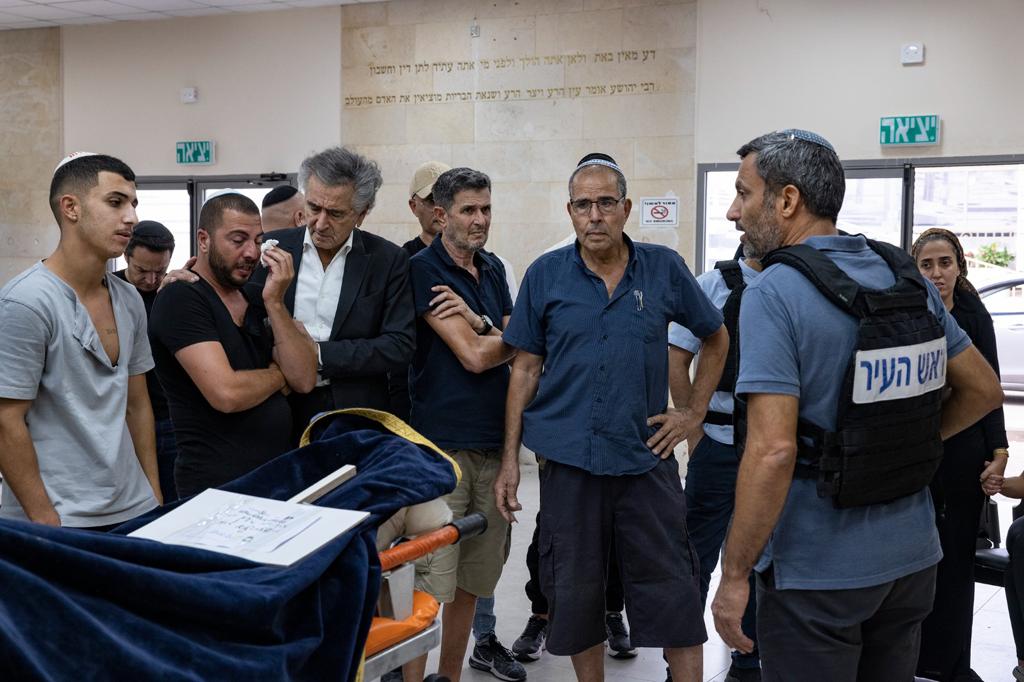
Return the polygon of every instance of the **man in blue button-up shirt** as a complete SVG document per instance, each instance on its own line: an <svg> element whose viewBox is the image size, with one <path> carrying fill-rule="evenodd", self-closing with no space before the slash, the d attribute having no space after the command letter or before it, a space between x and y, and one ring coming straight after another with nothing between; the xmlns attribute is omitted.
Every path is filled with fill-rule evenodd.
<svg viewBox="0 0 1024 682"><path fill-rule="evenodd" d="M549 600L548 650L555 655L571 655L579 680L603 680L604 584L609 544L616 544L634 645L663 647L676 681L701 680L701 645L707 639L701 614L697 567L685 528L685 503L672 448L690 432L699 428L722 367L729 340L720 314L701 291L679 254L664 247L632 242L622 231L631 209L623 173L611 157L595 153L583 158L570 179L568 209L577 237L576 243L543 255L528 270L503 340L520 351L514 361L508 394L502 470L494 487L499 507L511 522L517 509L518 451L522 442L547 460L541 479L540 550L542 590ZM686 326L705 342L689 405L667 408L667 326L671 320Z"/></svg>

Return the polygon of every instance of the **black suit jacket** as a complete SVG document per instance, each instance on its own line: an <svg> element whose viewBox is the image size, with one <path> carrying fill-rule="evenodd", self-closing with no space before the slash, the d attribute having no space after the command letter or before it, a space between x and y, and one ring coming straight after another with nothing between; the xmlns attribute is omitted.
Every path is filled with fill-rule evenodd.
<svg viewBox="0 0 1024 682"><path fill-rule="evenodd" d="M355 229L351 250L346 259L341 291L329 341L320 342L322 375L329 378L336 408L367 407L390 410L388 371L404 371L411 361L415 344L415 321L413 297L409 283L409 259L402 248L378 236ZM296 275L285 294L285 306L294 314L297 281L302 259L302 249L305 226L267 232L263 239L278 239L278 247L292 254ZM267 275L266 268L259 266L250 280L249 286L262 288Z"/></svg>

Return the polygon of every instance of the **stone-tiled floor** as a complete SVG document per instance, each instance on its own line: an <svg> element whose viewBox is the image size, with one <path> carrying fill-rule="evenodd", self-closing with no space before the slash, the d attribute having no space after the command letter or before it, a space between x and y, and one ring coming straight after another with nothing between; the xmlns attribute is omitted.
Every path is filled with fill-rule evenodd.
<svg viewBox="0 0 1024 682"><path fill-rule="evenodd" d="M525 555L533 530L538 501L537 470L535 466L524 464L520 498L525 510L517 516L520 522L514 527L511 553L496 594L497 633L500 640L509 648L521 630L531 612L522 588L527 578ZM1007 612L1004 590L984 585L977 585L972 659L974 668L986 682L1011 680L1011 670L1016 663ZM606 680L626 682L662 682L665 678L665 667L659 650L643 649L637 658L627 661L606 658ZM722 682L729 665L729 652L716 633L710 615L705 615L710 640L704 647L704 677L706 681ZM545 652L540 660L526 665L529 682L571 682L575 679L569 659L550 655ZM467 682L483 682L496 679L489 675L469 668L468 663L462 678ZM1009 525L1011 501L1001 498L1000 503L1003 534ZM1010 472L1017 473L1024 465L1024 455L1011 456ZM437 650L432 653L428 670L436 669ZM1024 454L1024 442L1010 448ZM716 572L711 585L712 595L717 586L718 577Z"/></svg>

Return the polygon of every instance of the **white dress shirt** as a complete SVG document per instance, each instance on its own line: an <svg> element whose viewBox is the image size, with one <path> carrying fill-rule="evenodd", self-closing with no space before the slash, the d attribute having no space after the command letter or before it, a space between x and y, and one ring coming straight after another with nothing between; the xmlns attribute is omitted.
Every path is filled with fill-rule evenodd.
<svg viewBox="0 0 1024 682"><path fill-rule="evenodd" d="M333 257L325 270L323 266L316 248L307 229L304 234L300 267L297 276L293 318L303 323L313 340L318 342L329 341L340 296L347 254L351 251L354 237L354 231L343 246ZM318 376L317 386L326 385L330 381ZM320 351L318 345L318 360Z"/></svg>

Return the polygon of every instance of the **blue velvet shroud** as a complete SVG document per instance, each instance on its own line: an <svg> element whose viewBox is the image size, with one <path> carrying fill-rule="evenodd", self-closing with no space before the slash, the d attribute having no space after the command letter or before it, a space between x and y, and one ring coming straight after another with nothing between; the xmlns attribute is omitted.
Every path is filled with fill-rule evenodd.
<svg viewBox="0 0 1024 682"><path fill-rule="evenodd" d="M217 553L124 536L181 503L156 509L105 534L16 522L0 522L0 679L91 680L352 680L356 674L380 587L380 566L374 544L377 526L399 508L438 497L454 489L456 479L452 465L437 452L386 432L378 423L355 415L337 415L321 420L313 443L276 459L223 487L227 490L284 500L346 463L357 465L358 475L316 503L325 506L371 512L367 520L291 567L267 566Z"/></svg>

